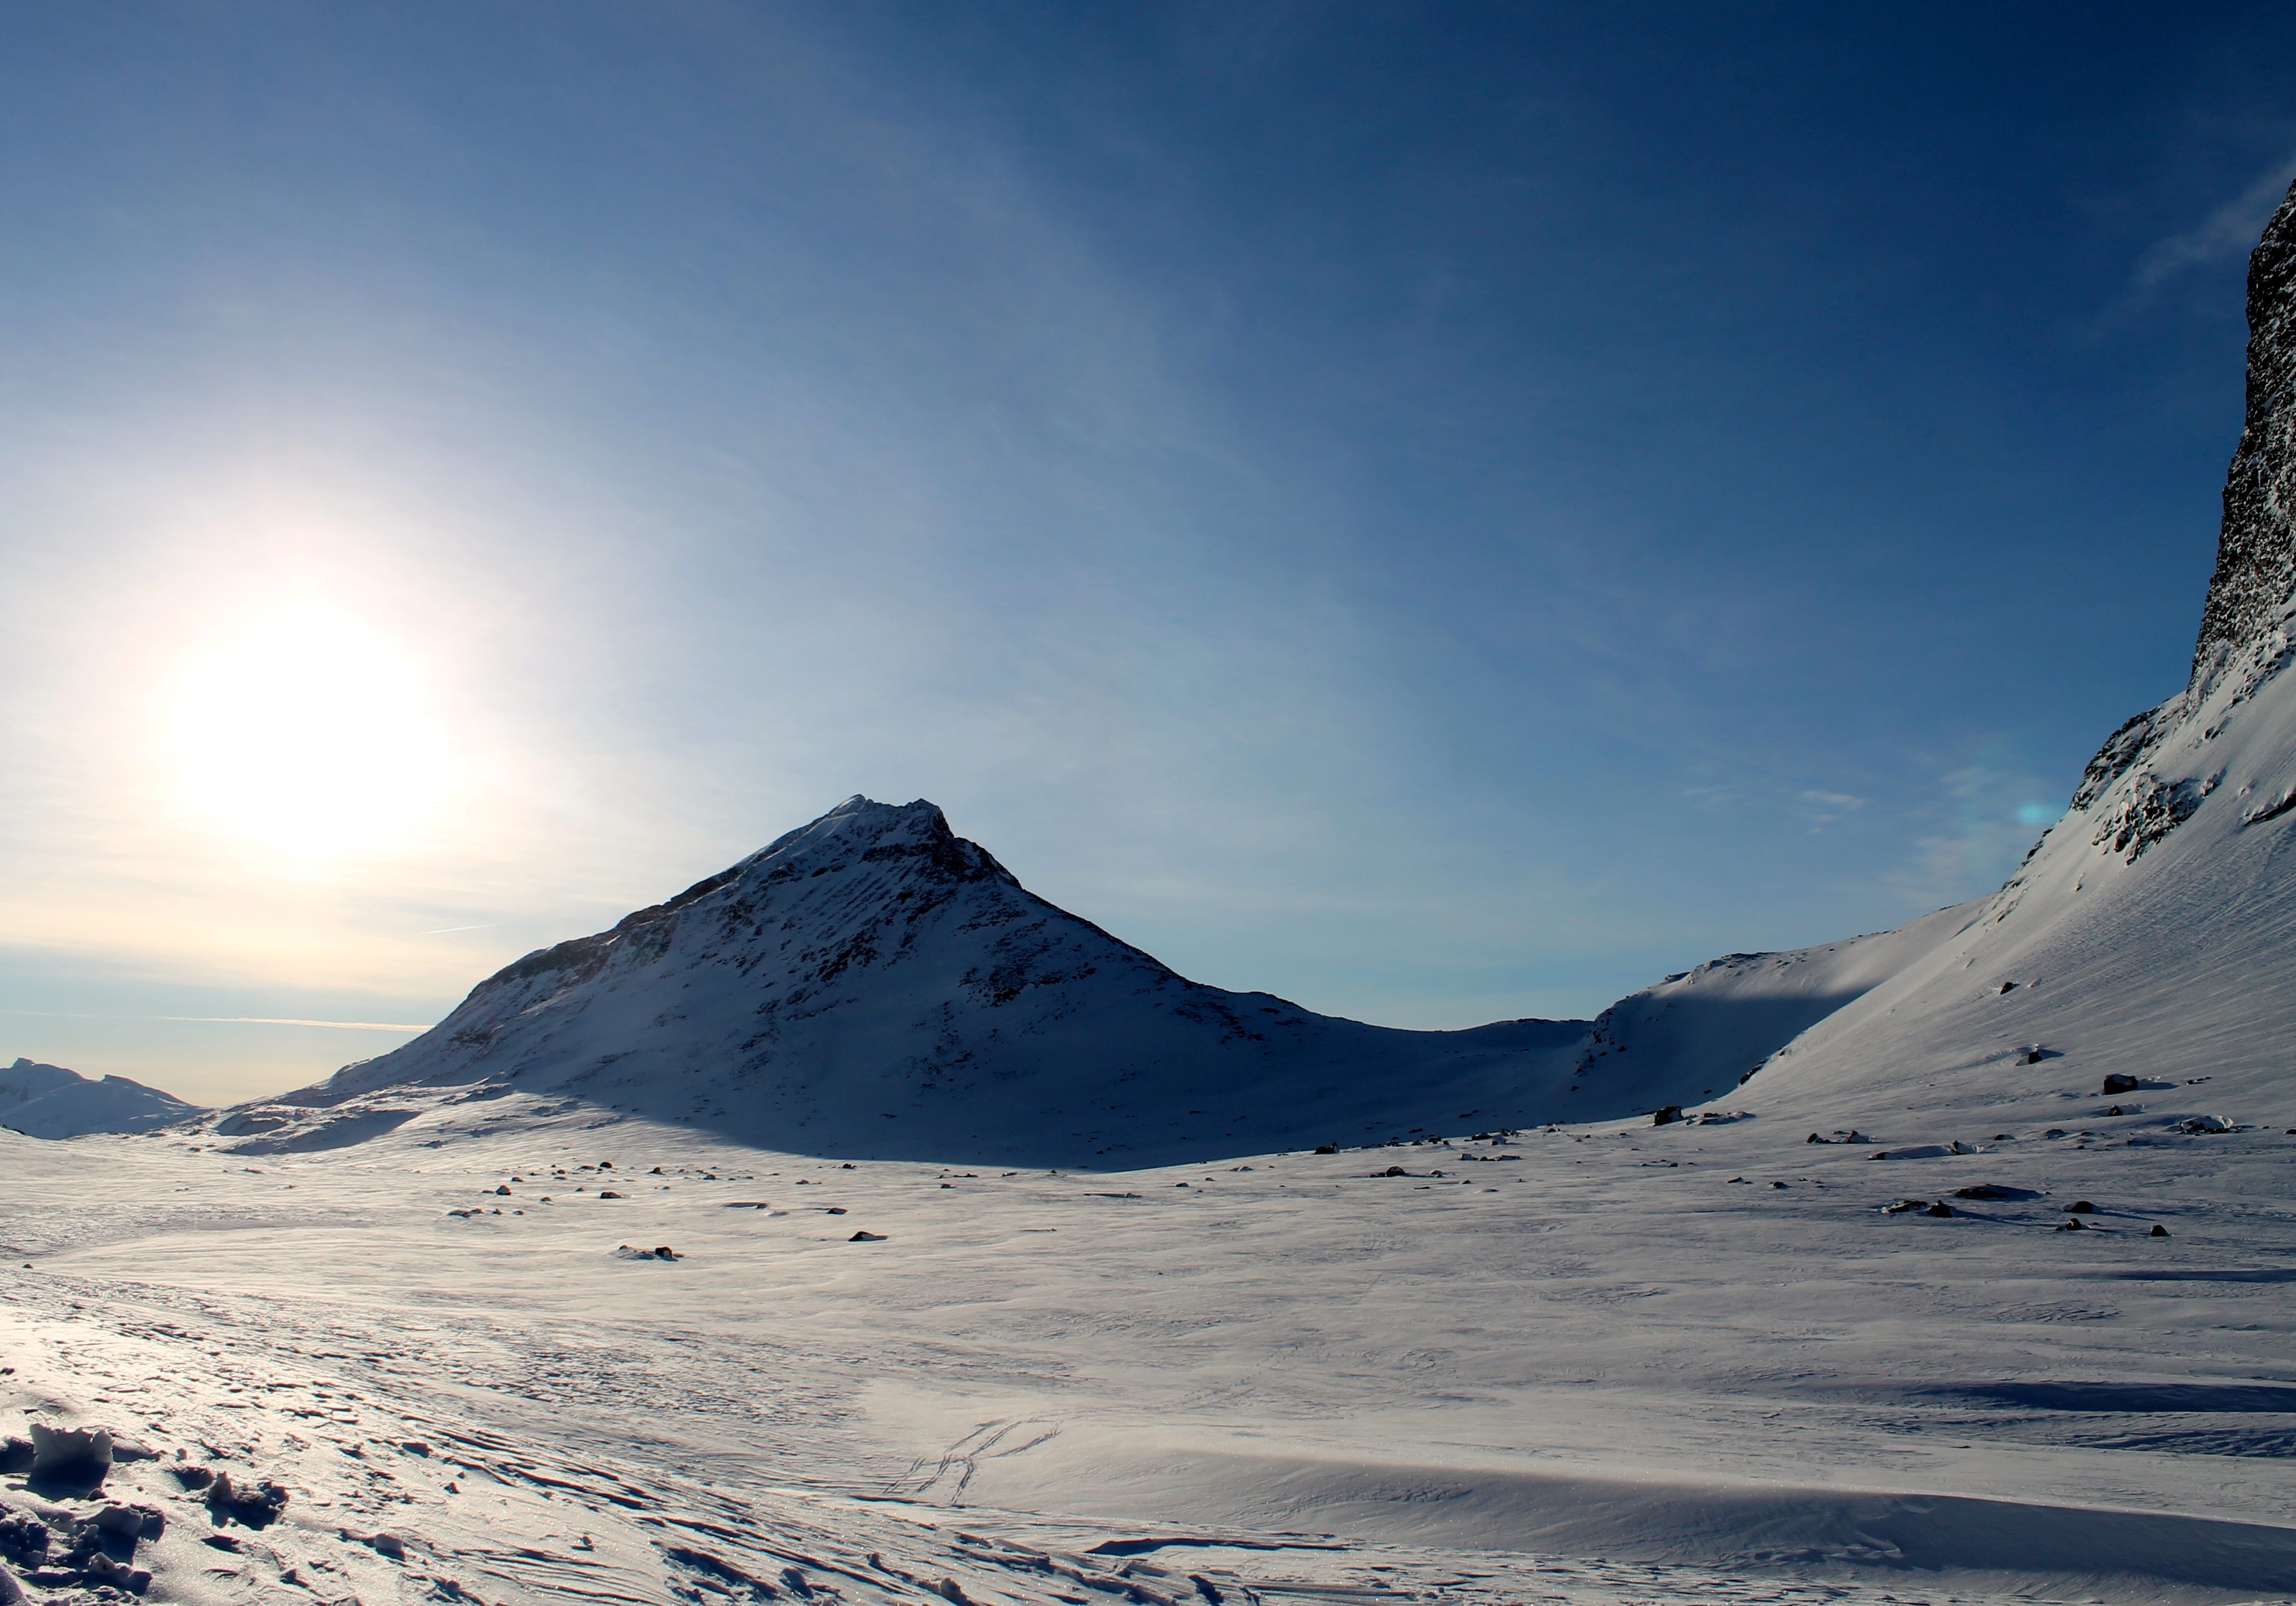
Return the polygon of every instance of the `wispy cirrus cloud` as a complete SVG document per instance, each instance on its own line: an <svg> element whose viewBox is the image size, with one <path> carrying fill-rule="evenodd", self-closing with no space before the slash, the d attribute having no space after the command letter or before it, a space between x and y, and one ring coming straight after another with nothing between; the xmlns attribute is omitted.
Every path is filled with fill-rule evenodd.
<svg viewBox="0 0 2296 1606"><path fill-rule="evenodd" d="M2197 225L2156 241L2138 259L2128 287L2130 299L2141 299L2185 270L2234 257L2245 257L2256 242L2265 224L2296 179L2296 156L2292 156L2265 172L2238 195L2218 205Z"/></svg>

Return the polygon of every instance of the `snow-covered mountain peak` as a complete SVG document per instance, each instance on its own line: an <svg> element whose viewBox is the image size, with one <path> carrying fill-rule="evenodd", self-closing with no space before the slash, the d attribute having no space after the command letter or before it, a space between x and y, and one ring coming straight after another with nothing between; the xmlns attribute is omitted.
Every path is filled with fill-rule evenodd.
<svg viewBox="0 0 2296 1606"><path fill-rule="evenodd" d="M1268 994L1231 992L1193 982L1097 926L1035 897L985 849L956 834L930 800L890 805L856 796L717 874L602 931L526 955L482 982L443 1022L414 1042L266 1108L233 1111L218 1130L256 1145L315 1148L374 1135L416 1113L392 1088L459 1088L499 1111L520 1108L513 1093L690 1122L766 1145L816 1153L1079 1164L1375 1140L1470 1124L1513 1127L1563 1116L1631 1114L1698 1094L1701 1084L1611 1075L1580 1088L1573 1070L1585 1022L1510 1021L1456 1032L1405 1031L1316 1014Z"/></svg>
<svg viewBox="0 0 2296 1606"><path fill-rule="evenodd" d="M788 832L739 864L731 873L745 876L768 864L785 871L802 864L810 869L820 858L854 852L881 851L882 856L918 856L933 860L941 871L961 874L979 869L979 861L995 862L975 847L955 835L939 807L922 798L902 805L882 803L857 793L807 824Z"/></svg>
<svg viewBox="0 0 2296 1606"><path fill-rule="evenodd" d="M36 1137L55 1140L96 1133L130 1133L173 1124L202 1113L200 1107L126 1077L109 1075L93 1080L71 1069L20 1057L0 1073L0 1126Z"/></svg>

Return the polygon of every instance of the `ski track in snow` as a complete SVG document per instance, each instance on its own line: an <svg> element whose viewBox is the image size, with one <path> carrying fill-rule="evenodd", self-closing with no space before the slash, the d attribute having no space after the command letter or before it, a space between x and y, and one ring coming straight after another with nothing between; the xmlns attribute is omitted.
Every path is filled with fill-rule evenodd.
<svg viewBox="0 0 2296 1606"><path fill-rule="evenodd" d="M108 1493L165 1508L169 1526L136 1557L169 1598L226 1601L1186 1600L1733 1601L2223 1600L2287 1594L2296 1573L2296 1346L2289 1342L2296 1237L2284 1204L2296 1137L2259 1130L2111 1147L2024 1135L1975 1154L1884 1163L1756 1118L1718 1127L1610 1126L1125 1174L1012 1174L789 1158L592 1111L484 1135L450 1094L355 1153L283 1157L192 1151L178 1135L40 1143L3 1133L0 1426L102 1422L163 1456L115 1467ZM2080 1576L2058 1556L2095 1513L2152 1513L2168 1574L2187 1540L2201 1577ZM176 1453L293 1492L283 1520L220 1552L206 1512L168 1471ZM2039 1566L1906 1525L1941 1490L1972 1503L1971 1534L2004 1513ZM1880 1206L1980 1182L2031 1194L1934 1219ZM2075 1194L2101 1207L2080 1233L2054 1230ZM1718 1522L1706 1504L1753 1491L1759 1512ZM675 1246L677 1261L616 1259L619 1244ZM2247 1561L2208 1560L2219 1531Z"/></svg>

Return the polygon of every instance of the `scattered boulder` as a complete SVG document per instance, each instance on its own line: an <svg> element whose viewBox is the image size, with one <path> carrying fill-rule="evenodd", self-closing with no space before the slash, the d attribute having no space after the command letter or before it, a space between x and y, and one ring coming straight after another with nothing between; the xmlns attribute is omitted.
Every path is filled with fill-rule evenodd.
<svg viewBox="0 0 2296 1606"><path fill-rule="evenodd" d="M1402 1166L1391 1166L1377 1175L1387 1177L1399 1177L1408 1176L1407 1172Z"/></svg>
<svg viewBox="0 0 2296 1606"><path fill-rule="evenodd" d="M610 1190L601 1191L598 1197L602 1200L620 1200L627 1197L620 1192Z"/></svg>
<svg viewBox="0 0 2296 1606"><path fill-rule="evenodd" d="M10 1435L0 1442L0 1474L20 1474L30 1471L34 1462L35 1451L29 1439Z"/></svg>
<svg viewBox="0 0 2296 1606"><path fill-rule="evenodd" d="M2170 1235L2165 1226L2155 1223L2150 1229L2148 1236L2158 1238L2167 1238Z"/></svg>
<svg viewBox="0 0 2296 1606"><path fill-rule="evenodd" d="M2102 1080L2101 1094L2109 1096L2135 1092L2142 1086L2139 1079L2135 1077L2115 1073L2107 1076Z"/></svg>
<svg viewBox="0 0 2296 1606"><path fill-rule="evenodd" d="M2123 1117L2126 1113L2124 1108L2120 1104L2116 1103L2108 1106L2103 1113L2106 1117L2112 1118Z"/></svg>
<svg viewBox="0 0 2296 1606"><path fill-rule="evenodd" d="M1652 1111L1652 1121L1653 1126L1661 1126L1680 1121L1683 1116L1683 1107L1679 1105L1668 1105Z"/></svg>
<svg viewBox="0 0 2296 1606"><path fill-rule="evenodd" d="M1934 1217L1952 1217L1956 1213L1952 1208L1941 1200L1931 1205L1923 1214Z"/></svg>
<svg viewBox="0 0 2296 1606"><path fill-rule="evenodd" d="M180 1465L170 1469L175 1478L188 1490L199 1490L209 1487L217 1475L212 1469L199 1465Z"/></svg>
<svg viewBox="0 0 2296 1606"><path fill-rule="evenodd" d="M1313 1152L1319 1155L1331 1155L1339 1152L1337 1144L1326 1143L1316 1146Z"/></svg>
<svg viewBox="0 0 2296 1606"><path fill-rule="evenodd" d="M2004 1200L2013 1197L2009 1192L1989 1184L1975 1184L1955 1190L1953 1196L1966 1200Z"/></svg>
<svg viewBox="0 0 2296 1606"><path fill-rule="evenodd" d="M871 1233L865 1230L856 1232L847 1241L851 1242L872 1242L887 1241L887 1235Z"/></svg>
<svg viewBox="0 0 2296 1606"><path fill-rule="evenodd" d="M277 1519L289 1502L289 1492L275 1482L267 1480L235 1483L227 1471L218 1470L207 1487L204 1502L220 1521L239 1521L242 1525L260 1529Z"/></svg>
<svg viewBox="0 0 2296 1606"><path fill-rule="evenodd" d="M2085 1223L2076 1217L2071 1217L2058 1224L2054 1230L2062 1232L2081 1230L2085 1229Z"/></svg>
<svg viewBox="0 0 2296 1606"><path fill-rule="evenodd" d="M400 1536L387 1531L368 1536L347 1528L339 1530L341 1538L346 1542L364 1545L388 1559L403 1561L406 1559L407 1542Z"/></svg>
<svg viewBox="0 0 2296 1606"><path fill-rule="evenodd" d="M2188 1118L2178 1123L2177 1131L2190 1135L2202 1135L2234 1132L2242 1129L2237 1124L2222 1116L2202 1116Z"/></svg>
<svg viewBox="0 0 2296 1606"><path fill-rule="evenodd" d="M1882 1208L1882 1213L1893 1215L1908 1213L1926 1209L1931 1201L1924 1200L1907 1198Z"/></svg>
<svg viewBox="0 0 2296 1606"><path fill-rule="evenodd" d="M2096 1206L2092 1202L2086 1200L2079 1200L2065 1209L2069 1215L2081 1215L2099 1213Z"/></svg>

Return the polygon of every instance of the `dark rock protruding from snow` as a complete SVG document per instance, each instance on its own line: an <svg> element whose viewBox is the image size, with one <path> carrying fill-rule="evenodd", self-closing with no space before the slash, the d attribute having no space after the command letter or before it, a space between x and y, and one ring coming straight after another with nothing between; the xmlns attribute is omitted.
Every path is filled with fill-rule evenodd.
<svg viewBox="0 0 2296 1606"><path fill-rule="evenodd" d="M2195 691L2283 631L2296 587L2296 185L2292 185L2251 256L2246 313L2250 330L2244 428L2228 471L2218 562L2203 610L2192 679Z"/></svg>
<svg viewBox="0 0 2296 1606"><path fill-rule="evenodd" d="M60 1139L97 1133L131 1133L169 1125L200 1114L202 1108L125 1077L107 1075L99 1080L87 1078L70 1069L20 1058L0 1074L0 1126L37 1138Z"/></svg>
<svg viewBox="0 0 2296 1606"><path fill-rule="evenodd" d="M2218 560L2204 604L2188 686L2159 707L2133 717L2110 735L2088 766L2072 800L2073 810L2099 817L2092 840L2132 862L2195 814L2207 791L2200 783L2168 786L2146 772L2146 762L2169 746L2206 707L2220 719L2290 660L2292 625L2296 625L2296 185L2292 187L2251 256L2247 307L2249 328L2245 421L2225 483ZM2097 808L2112 792L2112 807Z"/></svg>

